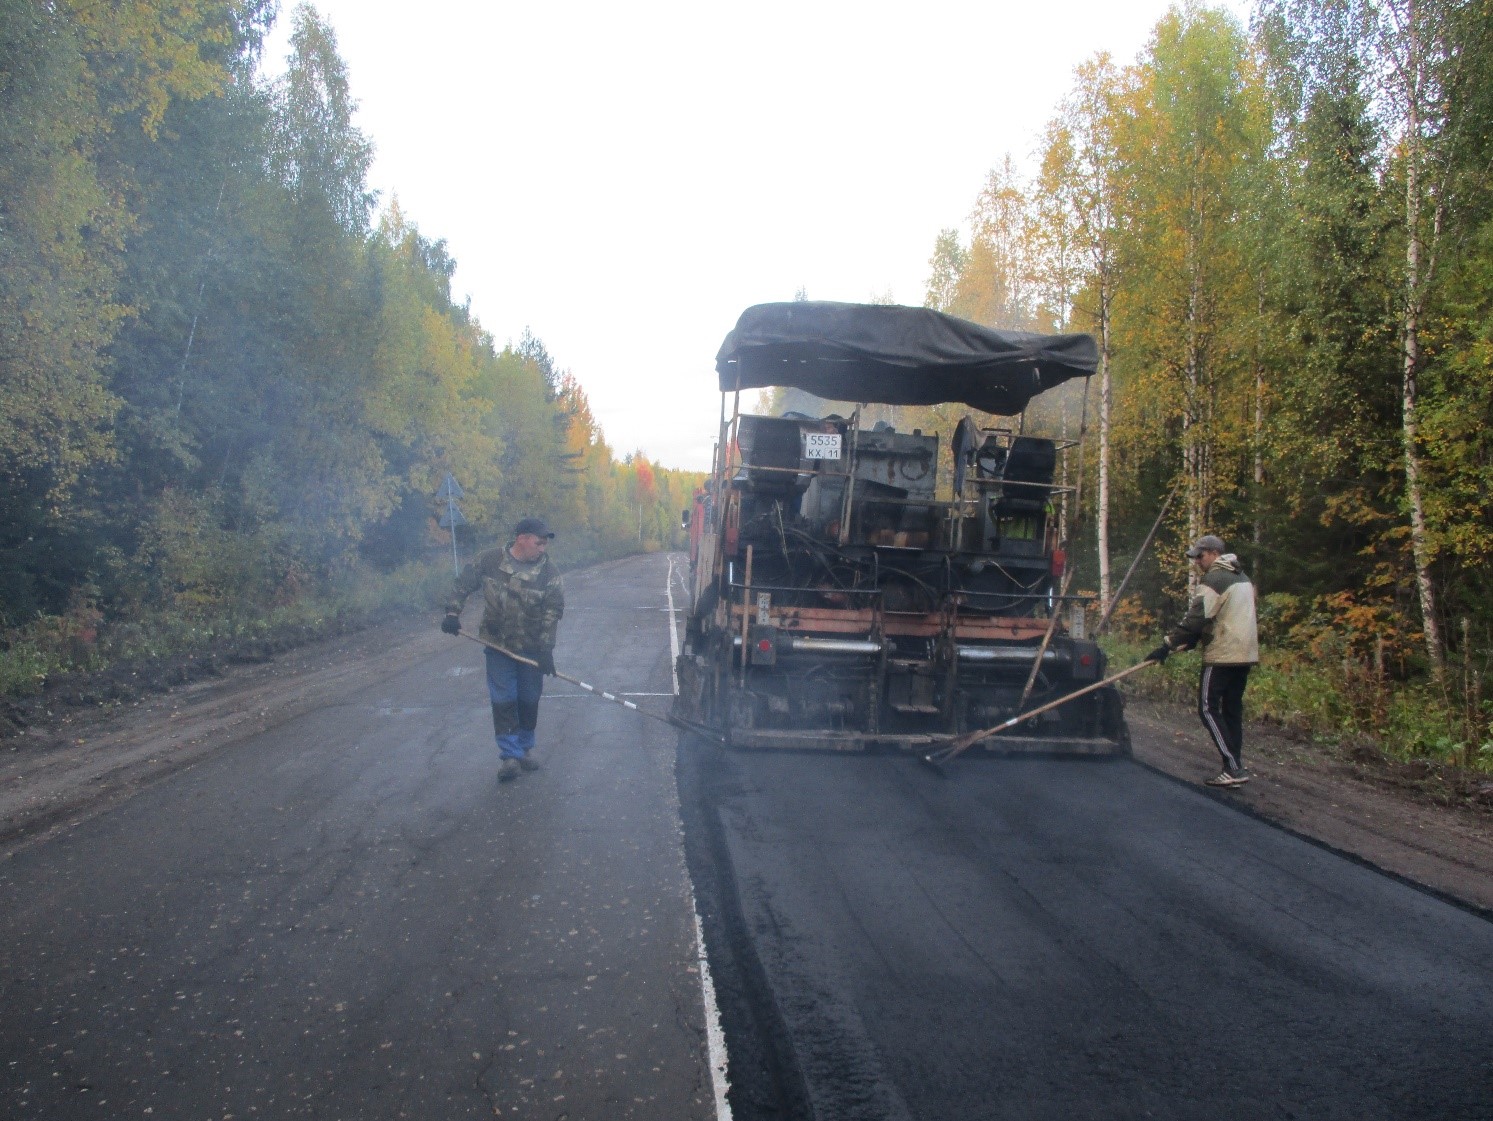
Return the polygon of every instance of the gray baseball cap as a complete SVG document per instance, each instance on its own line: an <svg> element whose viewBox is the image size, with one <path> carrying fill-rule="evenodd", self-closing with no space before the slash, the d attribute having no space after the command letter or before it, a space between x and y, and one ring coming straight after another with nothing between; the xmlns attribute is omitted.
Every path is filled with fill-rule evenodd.
<svg viewBox="0 0 1493 1121"><path fill-rule="evenodd" d="M1195 559L1205 552L1225 553L1227 549L1225 542L1219 537L1211 534L1200 537L1186 552L1186 556L1191 559Z"/></svg>

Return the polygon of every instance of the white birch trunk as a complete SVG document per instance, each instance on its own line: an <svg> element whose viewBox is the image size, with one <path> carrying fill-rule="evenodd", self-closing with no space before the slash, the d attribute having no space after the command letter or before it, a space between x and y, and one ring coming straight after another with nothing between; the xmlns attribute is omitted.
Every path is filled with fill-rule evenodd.
<svg viewBox="0 0 1493 1121"><path fill-rule="evenodd" d="M1102 268L1100 275L1100 386L1096 518L1100 601L1107 613L1111 607L1111 580L1109 526L1110 496L1110 434L1112 390L1111 369L1110 281L1107 268Z"/></svg>
<svg viewBox="0 0 1493 1121"><path fill-rule="evenodd" d="M1425 77L1416 6L1411 0L1405 26L1407 52L1406 67L1406 225L1407 233L1404 312L1402 338L1403 379L1402 388L1402 433L1413 560L1427 651L1434 677L1441 682L1445 672L1444 656L1436 610L1436 596L1430 568L1430 549L1426 522L1418 428L1419 325L1423 298L1420 174L1424 153L1420 111Z"/></svg>
<svg viewBox="0 0 1493 1121"><path fill-rule="evenodd" d="M1252 577L1258 595L1262 594L1262 575L1264 568L1263 550L1264 542L1263 500L1264 496L1264 453L1263 449L1265 410L1265 375L1264 362L1257 358L1255 372L1253 432L1253 468L1252 475L1255 491L1254 499L1252 544L1254 549L1254 561Z"/></svg>

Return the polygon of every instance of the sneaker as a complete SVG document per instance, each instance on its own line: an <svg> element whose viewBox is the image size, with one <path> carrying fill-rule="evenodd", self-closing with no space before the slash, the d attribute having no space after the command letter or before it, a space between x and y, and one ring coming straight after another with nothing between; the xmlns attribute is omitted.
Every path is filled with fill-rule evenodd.
<svg viewBox="0 0 1493 1121"><path fill-rule="evenodd" d="M540 769L540 763L528 756L523 756L518 761L519 767L525 772L533 772Z"/></svg>
<svg viewBox="0 0 1493 1121"><path fill-rule="evenodd" d="M518 760L511 758L504 758L498 770L497 777L500 783L514 780L519 776L521 768Z"/></svg>
<svg viewBox="0 0 1493 1121"><path fill-rule="evenodd" d="M1226 771L1206 781L1205 785L1220 788L1232 788L1240 786L1249 781L1249 777L1243 773L1233 774Z"/></svg>

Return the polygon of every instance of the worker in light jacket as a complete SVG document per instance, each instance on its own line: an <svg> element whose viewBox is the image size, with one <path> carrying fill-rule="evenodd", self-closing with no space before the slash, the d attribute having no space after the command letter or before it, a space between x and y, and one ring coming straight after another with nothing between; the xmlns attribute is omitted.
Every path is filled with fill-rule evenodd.
<svg viewBox="0 0 1493 1121"><path fill-rule="evenodd" d="M504 783L539 766L532 756L544 676L556 673L553 656L557 627L565 609L561 576L546 552L553 534L541 518L525 517L514 526L513 540L504 547L482 553L455 578L441 626L448 634L460 634L460 614L466 598L480 587L485 602L479 636L530 661L519 661L488 646L485 656L494 731L500 757L498 780Z"/></svg>
<svg viewBox="0 0 1493 1121"><path fill-rule="evenodd" d="M1161 663L1174 651L1200 646L1203 662L1198 691L1198 711L1204 726L1222 758L1223 768L1207 785L1233 789L1249 781L1242 762L1243 698L1251 669L1259 662L1255 589L1222 539L1211 534L1200 537L1185 554L1196 564L1202 576L1185 616L1148 659Z"/></svg>

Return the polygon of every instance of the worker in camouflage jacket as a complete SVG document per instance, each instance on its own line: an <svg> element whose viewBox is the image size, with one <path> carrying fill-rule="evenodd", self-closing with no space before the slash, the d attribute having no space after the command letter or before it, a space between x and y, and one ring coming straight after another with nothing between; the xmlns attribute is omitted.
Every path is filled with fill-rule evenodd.
<svg viewBox="0 0 1493 1121"><path fill-rule="evenodd" d="M479 634L485 640L537 664L519 661L489 647L484 650L494 731L500 755L499 780L506 782L539 766L532 756L544 675L555 674L553 653L564 604L561 576L546 552L553 535L543 520L526 516L514 527L514 539L505 547L484 552L462 570L454 581L441 629L450 634L460 634L460 614L467 597L480 588L485 602Z"/></svg>
<svg viewBox="0 0 1493 1121"><path fill-rule="evenodd" d="M1201 646L1203 663L1198 691L1198 711L1203 724L1223 760L1223 771L1207 785L1236 788L1249 780L1242 763L1243 698L1251 669L1259 660L1255 589L1222 539L1212 534L1199 538L1186 554L1200 569L1201 578L1186 615L1147 659L1162 663L1171 652Z"/></svg>

